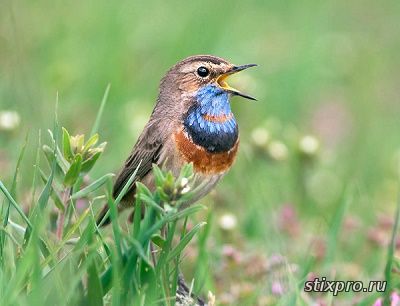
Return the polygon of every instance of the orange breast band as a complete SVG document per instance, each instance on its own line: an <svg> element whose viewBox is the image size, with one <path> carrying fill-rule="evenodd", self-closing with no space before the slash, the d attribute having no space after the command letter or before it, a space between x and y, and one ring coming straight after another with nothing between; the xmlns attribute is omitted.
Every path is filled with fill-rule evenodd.
<svg viewBox="0 0 400 306"><path fill-rule="evenodd" d="M203 117L205 120L212 122L221 123L227 122L226 121L231 119L233 116L233 114L231 113L227 115L226 114L218 115L218 116L216 115L204 114Z"/></svg>
<svg viewBox="0 0 400 306"><path fill-rule="evenodd" d="M200 146L193 143L185 132L181 128L173 135L177 149L184 161L188 163L193 162L194 170L203 174L220 174L228 170L234 162L238 148L239 140L237 140L235 144L229 151L225 152L213 153L209 152L204 148Z"/></svg>

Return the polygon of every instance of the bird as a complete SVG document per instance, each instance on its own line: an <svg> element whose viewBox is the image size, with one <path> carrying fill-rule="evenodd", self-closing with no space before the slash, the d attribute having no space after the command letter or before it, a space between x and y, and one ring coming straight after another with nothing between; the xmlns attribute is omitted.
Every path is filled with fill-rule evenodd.
<svg viewBox="0 0 400 306"><path fill-rule="evenodd" d="M257 64L235 65L220 57L209 55L196 55L185 58L170 68L160 82L158 97L154 108L149 119L132 150L122 167L113 186L113 197L116 198L127 183L134 171L138 168L135 178L118 207L120 211L133 205L136 188L135 182L141 182L151 190L155 189L154 177L152 171L152 165L156 164L178 176L183 165L187 163L192 163L196 181L202 186L186 205L196 202L210 192L220 179L226 174L233 164L238 151L239 143L239 130L237 121L231 109L230 99L234 96L238 96L251 100L257 99L230 86L227 82L227 78L232 75L251 67ZM110 223L110 218L107 214L109 205L105 205L98 216L97 225L105 225Z"/></svg>

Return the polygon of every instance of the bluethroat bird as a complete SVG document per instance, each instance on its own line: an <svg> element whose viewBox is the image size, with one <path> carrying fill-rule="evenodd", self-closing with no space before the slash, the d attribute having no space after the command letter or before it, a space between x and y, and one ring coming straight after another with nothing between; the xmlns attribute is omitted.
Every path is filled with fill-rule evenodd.
<svg viewBox="0 0 400 306"><path fill-rule="evenodd" d="M219 57L207 55L190 56L179 62L168 71L161 81L157 102L150 118L118 176L114 185L113 196L117 197L132 174L140 164L135 180L143 183L150 189L154 188L154 178L151 170L153 162L172 172L175 176L179 175L181 167L186 163L193 163L194 172L197 177L196 182L201 183L203 187L188 204L195 202L207 194L231 167L235 159L239 143L239 136L238 125L231 110L230 101L230 96L239 96L253 100L256 99L228 85L226 79L231 75L248 68L257 65L253 64L237 66ZM132 203L135 192L135 186L134 181L120 205L120 209L126 208ZM100 214L99 222L103 219L108 209L107 205ZM110 219L106 219L100 223L107 224Z"/></svg>

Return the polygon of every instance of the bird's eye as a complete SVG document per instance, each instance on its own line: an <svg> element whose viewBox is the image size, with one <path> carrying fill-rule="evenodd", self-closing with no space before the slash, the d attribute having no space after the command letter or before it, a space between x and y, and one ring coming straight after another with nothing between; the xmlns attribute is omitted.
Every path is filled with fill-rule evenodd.
<svg viewBox="0 0 400 306"><path fill-rule="evenodd" d="M210 73L208 68L207 68L203 66L202 66L198 68L197 71L198 75L201 77L207 77L209 74Z"/></svg>

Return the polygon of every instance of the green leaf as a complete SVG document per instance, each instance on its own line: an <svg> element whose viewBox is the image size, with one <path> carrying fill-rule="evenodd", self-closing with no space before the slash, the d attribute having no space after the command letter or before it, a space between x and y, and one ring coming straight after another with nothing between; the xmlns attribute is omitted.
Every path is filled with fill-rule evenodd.
<svg viewBox="0 0 400 306"><path fill-rule="evenodd" d="M136 182L137 193L136 197L141 200L143 201L148 205L152 207L156 210L162 214L164 214L165 213L163 208L156 202L153 195L149 189L143 184L140 182Z"/></svg>
<svg viewBox="0 0 400 306"><path fill-rule="evenodd" d="M353 186L350 186L343 194L340 204L337 206L335 214L333 214L332 220L330 224L327 239L327 244L324 262L327 266L331 265L335 258L335 253L337 250L338 237L339 237L346 211L349 206L353 200Z"/></svg>
<svg viewBox="0 0 400 306"><path fill-rule="evenodd" d="M59 195L55 189L53 188L52 187L51 197L53 200L57 208L61 210L63 213L65 208L63 203ZM48 181L48 180L43 171L39 168L38 168L41 178L46 185Z"/></svg>
<svg viewBox="0 0 400 306"><path fill-rule="evenodd" d="M67 170L68 170L70 165L69 163L64 157L58 146L58 139L57 134L58 128L57 113L55 116L54 127L54 131L48 130L53 146L53 148L50 148L49 152L51 152L55 157L56 155L57 162L61 168L61 170L62 168L65 174ZM49 147L44 145L43 148L47 147ZM71 138L70 136L70 140L71 142Z"/></svg>
<svg viewBox="0 0 400 306"><path fill-rule="evenodd" d="M155 180L156 187L157 186L162 186L162 185L165 180L165 178L164 174L160 168L155 164L153 164L153 173Z"/></svg>
<svg viewBox="0 0 400 306"><path fill-rule="evenodd" d="M159 186L156 188L158 195L163 202L169 202L171 200L169 194L168 194L164 191L163 187Z"/></svg>
<svg viewBox="0 0 400 306"><path fill-rule="evenodd" d="M4 260L3 253L6 240L7 232L6 230L5 230L8 224L9 218L9 214L11 205L12 205L10 201L8 201L8 206L7 204L4 211L4 207L2 207L1 212L1 213L3 220L2 225L3 223L3 229L5 229L0 232L0 264L4 264ZM20 152L15 170L10 192L13 197L16 198L17 182L20 166L21 162L23 158L26 147L28 140L28 135L27 133L25 140L25 142Z"/></svg>
<svg viewBox="0 0 400 306"><path fill-rule="evenodd" d="M132 183L136 176L137 172L141 165L142 161L140 161L137 167L128 180L128 181L124 186L120 193L118 195L116 199L115 200L115 205L117 206L128 191Z"/></svg>
<svg viewBox="0 0 400 306"><path fill-rule="evenodd" d="M17 211L20 215L27 225L27 227L25 230L25 235L24 239L28 239L33 227L32 224L22 210L18 204L11 195L8 191L7 189L2 182L1 180L0 183L0 189L4 194L11 204ZM45 257L49 256L51 252L49 247L43 239L40 239L39 244L40 250L41 250L44 257Z"/></svg>
<svg viewBox="0 0 400 306"><path fill-rule="evenodd" d="M193 163L186 163L182 168L179 177L177 179L178 182L180 182L182 178L187 178L189 179L193 177L194 176L193 167Z"/></svg>
<svg viewBox="0 0 400 306"><path fill-rule="evenodd" d="M42 148L47 161L49 166L51 168L55 159L55 156L53 150L49 147L45 145ZM56 162L55 177L57 180L58 181L62 182L64 179L67 169L63 170L65 169L61 168L58 162Z"/></svg>
<svg viewBox="0 0 400 306"><path fill-rule="evenodd" d="M99 135L97 133L93 135L92 135L86 143L83 148L82 153L83 154L84 154L93 146L97 143L99 139Z"/></svg>
<svg viewBox="0 0 400 306"><path fill-rule="evenodd" d="M24 221L25 221L29 228L32 228L32 224L22 210L20 206L16 202L7 189L2 182L1 180L0 183L0 189L4 194L11 204L17 211L20 215Z"/></svg>
<svg viewBox="0 0 400 306"><path fill-rule="evenodd" d="M147 196L148 197L152 198L153 197L152 193L148 188L147 186L140 182L136 182L136 186L138 194L142 194Z"/></svg>
<svg viewBox="0 0 400 306"><path fill-rule="evenodd" d="M129 242L139 257L150 266L152 265L144 249L138 240L128 236L128 238L127 236Z"/></svg>
<svg viewBox="0 0 400 306"><path fill-rule="evenodd" d="M108 181L115 175L111 173L110 173L101 177L92 183L88 186L75 193L71 196L71 200L75 200L81 198L82 198L95 191L98 189Z"/></svg>
<svg viewBox="0 0 400 306"><path fill-rule="evenodd" d="M17 182L19 172L21 163L25 152L28 141L28 135L27 133L25 140L25 141L19 155L17 163L15 170L13 179L10 192L13 198L16 198ZM6 227L7 225L9 215L9 211L11 204L10 200L6 209L5 215L3 217L3 227Z"/></svg>
<svg viewBox="0 0 400 306"><path fill-rule="evenodd" d="M50 138L52 142L53 145L57 144L56 143L54 135L52 130L49 129L47 130L50 136Z"/></svg>
<svg viewBox="0 0 400 306"><path fill-rule="evenodd" d="M81 171L82 172L86 173L90 171L102 153L103 152L98 152L96 153L88 159L84 160L82 164Z"/></svg>
<svg viewBox="0 0 400 306"><path fill-rule="evenodd" d="M76 181L79 176L81 168L82 162L82 156L81 154L77 154L74 159L74 161L71 165L65 176L64 180L64 184L69 187L74 185Z"/></svg>
<svg viewBox="0 0 400 306"><path fill-rule="evenodd" d="M24 156L24 155L28 141L28 133L25 138L25 140L19 155L16 166L13 179L11 188L10 192L13 197L16 198L17 181L21 163Z"/></svg>
<svg viewBox="0 0 400 306"><path fill-rule="evenodd" d="M153 197L147 195L142 193L137 193L137 198L138 198L143 201L148 205L152 207L156 210L162 214L166 213L165 212L163 208L153 199Z"/></svg>
<svg viewBox="0 0 400 306"><path fill-rule="evenodd" d="M63 144L63 156L69 161L71 161L73 158L73 154L70 141L70 136L67 130L63 127L62 126L62 130L63 134L62 136Z"/></svg>
<svg viewBox="0 0 400 306"><path fill-rule="evenodd" d="M81 235L80 234L80 238L74 246L74 248L73 248L75 252L78 252L82 250L93 240L93 236L95 231L95 227L94 222L90 221L92 220L90 218L89 221L86 226ZM65 238L66 237L62 238L65 239ZM68 231L67 234L68 236Z"/></svg>
<svg viewBox="0 0 400 306"><path fill-rule="evenodd" d="M56 169L57 165L56 159L53 159L52 163L52 167L50 175L45 186L40 195L37 203L39 204L34 208L40 208L38 209L43 210L47 203L51 193L52 189L52 184Z"/></svg>
<svg viewBox="0 0 400 306"><path fill-rule="evenodd" d="M109 211L113 233L115 244L119 257L122 258L122 253L121 234L121 229L119 225L117 220L118 216L118 212L117 207L114 200L110 194L108 198L108 202Z"/></svg>
<svg viewBox="0 0 400 306"><path fill-rule="evenodd" d="M52 149L48 146L47 145L43 145L42 149L45 154L45 156L50 165L51 165L54 159L54 153L53 149Z"/></svg>
<svg viewBox="0 0 400 306"><path fill-rule="evenodd" d="M157 262L156 271L157 274L161 274L162 269L165 268L168 262L167 260L169 253L171 250L172 243L174 236L175 231L177 222L176 221L169 224L168 225L167 236L163 247Z"/></svg>
<svg viewBox="0 0 400 306"><path fill-rule="evenodd" d="M58 244L56 249L54 251L53 249L53 254L58 254L58 252L60 252L67 242L79 228L80 226L85 220L89 214L90 210L86 209L79 217L77 221L69 228L68 232L63 236L62 241ZM52 256L47 256L42 264L42 266L48 265L47 264L52 260ZM84 240L85 244L87 240ZM81 242L81 240L78 241Z"/></svg>
<svg viewBox="0 0 400 306"><path fill-rule="evenodd" d="M88 305L92 305L95 306L99 305L103 305L103 292L99 276L98 270L96 266L96 264L94 260L93 259L91 264L88 268L88 288L87 299Z"/></svg>
<svg viewBox="0 0 400 306"><path fill-rule="evenodd" d="M199 293L203 289L206 282L210 284L213 283L209 272L208 271L209 264L208 257L207 240L210 234L213 215L211 211L208 214L206 221L208 223L198 236L197 243L198 254L196 259L195 266L194 279L196 279L194 286L194 291Z"/></svg>
<svg viewBox="0 0 400 306"><path fill-rule="evenodd" d="M201 210L206 209L207 209L204 205L196 204L197 205L192 205L182 210L167 216L169 222L170 221L177 220L185 218Z"/></svg>
<svg viewBox="0 0 400 306"><path fill-rule="evenodd" d="M154 234L151 238L152 242L161 248L163 247L165 243L165 239L159 234Z"/></svg>
<svg viewBox="0 0 400 306"><path fill-rule="evenodd" d="M36 150L36 154L35 161L33 166L34 168L32 180L31 189L32 190L31 195L31 202L30 204L32 208L35 204L36 196L36 192L37 184L36 186L37 181L37 177L40 166L40 162L41 144L41 130L39 130L38 133L38 140Z"/></svg>
<svg viewBox="0 0 400 306"><path fill-rule="evenodd" d="M66 160L61 152L59 147L57 147L55 153L56 158L57 162L61 169L63 169L64 173L66 173L70 166L70 165L69 161Z"/></svg>
<svg viewBox="0 0 400 306"><path fill-rule="evenodd" d="M157 305L157 304L161 305L164 303L157 303L159 298L159 287L153 284L157 284L157 276L153 267L148 261L146 262L142 261L140 265L140 278L142 285L143 286L148 289L145 291L146 297L146 305ZM170 305L169 303L165 303L164 305Z"/></svg>
<svg viewBox="0 0 400 306"><path fill-rule="evenodd" d="M167 198L162 200L166 201L173 200L175 192L175 178L172 173L171 171L168 171L165 176L165 178L162 184L163 195L164 194L165 194Z"/></svg>
<svg viewBox="0 0 400 306"><path fill-rule="evenodd" d="M46 145L42 145L44 146L42 148L45 154L45 156L51 168L52 166L53 160L56 159L57 167L57 171L63 174L65 174L69 168L70 166L69 162L64 159L61 155L62 154L55 154L53 149Z"/></svg>
<svg viewBox="0 0 400 306"><path fill-rule="evenodd" d="M180 254L183 250L188 244L192 239L197 232L205 225L206 225L206 222L203 222L196 225L196 226L185 235L183 237L175 248L169 253L167 258L167 262L173 259Z"/></svg>
<svg viewBox="0 0 400 306"><path fill-rule="evenodd" d="M398 196L395 215L394 218L394 223L392 229L391 237L389 245L387 247L387 256L385 268L384 273L385 280L387 283L386 291L382 295L384 301L384 305L389 305L391 298L391 292L395 286L393 283L394 281L392 275L394 261L395 255L397 236L399 227L400 217L400 192Z"/></svg>
<svg viewBox="0 0 400 306"><path fill-rule="evenodd" d="M31 218L34 218L34 224L37 225L42 220L37 220L40 215L37 211L42 212L48 202L52 189L52 184L57 167L57 162L54 158L51 163L51 172L48 180L38 199L37 204L34 208L34 211ZM48 257L51 253L50 249L46 242L42 239L38 237L38 234L34 232L37 231L37 227L33 228L31 223L29 223L25 231L24 240L24 248L26 248L31 240L32 236L31 234L34 233L33 236L39 238L39 246L42 253L44 257ZM51 137L54 145L54 151L53 155L56 155L58 136L57 138L59 128L58 121L57 113L58 103L58 93L57 93L54 122L53 132L49 131ZM53 260L51 260L51 265L53 265Z"/></svg>
<svg viewBox="0 0 400 306"><path fill-rule="evenodd" d="M99 110L96 117L95 121L93 125L92 130L90 135L93 135L97 133L104 110L108 97L111 85L109 83L107 86L101 102Z"/></svg>

